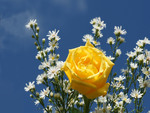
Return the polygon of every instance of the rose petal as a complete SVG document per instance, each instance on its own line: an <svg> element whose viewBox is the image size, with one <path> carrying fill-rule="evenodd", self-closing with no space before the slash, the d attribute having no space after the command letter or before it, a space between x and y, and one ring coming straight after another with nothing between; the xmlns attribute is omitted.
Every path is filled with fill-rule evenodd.
<svg viewBox="0 0 150 113"><path fill-rule="evenodd" d="M86 94L88 92L93 89L96 89L96 86L92 84L81 81L73 79L72 80L70 84L70 87L75 90L76 90L80 93L82 94Z"/></svg>
<svg viewBox="0 0 150 113"><path fill-rule="evenodd" d="M90 42L88 39L85 45L86 46L94 47Z"/></svg>
<svg viewBox="0 0 150 113"><path fill-rule="evenodd" d="M107 94L107 90L108 90L110 84L108 83L107 83L102 87L91 91L84 95L88 98L91 99L93 99L100 96L105 96Z"/></svg>

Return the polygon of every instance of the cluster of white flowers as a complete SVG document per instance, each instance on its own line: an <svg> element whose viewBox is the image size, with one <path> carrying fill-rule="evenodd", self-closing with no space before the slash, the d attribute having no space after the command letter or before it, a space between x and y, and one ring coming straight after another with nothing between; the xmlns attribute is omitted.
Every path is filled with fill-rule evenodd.
<svg viewBox="0 0 150 113"><path fill-rule="evenodd" d="M143 74L146 75L147 79L148 78L150 77L150 67L143 67L142 70Z"/></svg>
<svg viewBox="0 0 150 113"><path fill-rule="evenodd" d="M106 23L105 25L103 20L102 22L100 17L95 17L97 18L92 19L90 23L94 26L93 27L92 32L93 30L94 38L92 35L88 34L84 35L82 39L84 41L82 42L87 42L88 39L92 44L93 42L94 46L97 46L101 44L99 43L101 42L97 41L97 39L102 37L103 36L101 32L101 29L102 31L105 27L106 29Z"/></svg>
<svg viewBox="0 0 150 113"><path fill-rule="evenodd" d="M47 113L47 111L50 112L52 112L52 105L48 105L47 108L43 109L44 113Z"/></svg>
<svg viewBox="0 0 150 113"><path fill-rule="evenodd" d="M136 44L139 46L137 47L144 47L145 44L150 44L150 39L149 41L147 37L145 37L144 40L138 40Z"/></svg>
<svg viewBox="0 0 150 113"><path fill-rule="evenodd" d="M104 102L103 107L95 108L95 111L93 112L90 113L110 113L110 112L112 108L110 104L107 105L107 107L105 103Z"/></svg>
<svg viewBox="0 0 150 113"><path fill-rule="evenodd" d="M116 26L114 27L114 31L116 38L115 39L112 37L110 37L108 38L106 43L110 45L111 49L113 55L112 56L113 59L109 59L112 60L115 64L116 59L120 56L122 52L121 53L121 49L118 49L119 47L125 40L124 38L119 35L125 35L127 33L124 28L124 30L122 30L122 27L118 27Z"/></svg>
<svg viewBox="0 0 150 113"><path fill-rule="evenodd" d="M58 43L58 42L60 39L59 35L58 37L59 29L58 31L54 30L55 31L49 31L49 34L46 36L48 36L49 44L50 48L49 46L50 51L54 51L56 47L58 49L59 48Z"/></svg>
<svg viewBox="0 0 150 113"><path fill-rule="evenodd" d="M100 42L96 41L95 41L93 36L89 34L85 34L87 35L84 35L82 39L84 41L82 42L87 42L87 40L88 40L96 46L100 45Z"/></svg>
<svg viewBox="0 0 150 113"><path fill-rule="evenodd" d="M45 74L38 75L37 79L37 83L39 84L43 82L42 78L43 80L44 78L47 77L50 79L54 78L54 76L59 74L59 72L61 69L64 63L63 61L59 61L55 62L57 64L53 66L51 65L51 61L54 62L52 61L56 61L56 59L52 60L50 60L46 61L45 59L45 61L40 64L42 65L39 65L39 69L41 70L42 69L48 68L47 74L43 73Z"/></svg>
<svg viewBox="0 0 150 113"><path fill-rule="evenodd" d="M96 102L98 106L100 103L104 106L103 107L99 106L97 107L93 113L106 113L115 112L116 109L119 113L120 112L124 110L124 105L125 103L129 104L131 103L131 99L129 98L127 94L125 94L122 92L121 91L118 95L114 93L113 95L107 94L107 95L103 97L104 96L101 96L94 100L94 102ZM111 106L110 102L111 104L113 101L114 105L112 106ZM121 76L120 77L121 79ZM109 104L106 104L107 103Z"/></svg>
<svg viewBox="0 0 150 113"><path fill-rule="evenodd" d="M139 83L139 87L141 88L145 88L150 87L150 79L143 79L143 77L141 75L138 79Z"/></svg>
<svg viewBox="0 0 150 113"><path fill-rule="evenodd" d="M97 18L92 19L90 23L91 24L93 25L93 29L92 30L96 37L101 37L104 35L101 33L101 29L102 31L105 27L106 29L106 23L105 25L103 20L102 22L100 17L95 17Z"/></svg>
<svg viewBox="0 0 150 113"><path fill-rule="evenodd" d="M36 84L38 85L42 84L45 86L39 93L35 87L35 81L27 83L24 89L27 92L31 92L30 97L34 99L35 106L41 104L44 109L43 110L44 113L50 113L53 111L52 106L53 103L54 107L56 113L65 112L69 112L64 110L70 110L75 107L79 108L81 111L85 103L84 97L80 94L74 90L70 89L70 84L68 80L64 79L64 72L62 71L62 67L64 64L64 62L59 60L60 55L55 53L55 50L59 48L58 43L60 37L58 36L59 30L49 31L47 36L48 38L48 46L49 47L45 48L45 38L42 39L42 45L40 44L39 37L39 28L35 18L26 25L26 28L31 29L31 27L35 34L31 36L36 40L35 44L38 51L36 57L41 63L38 68L39 70L43 70L44 72L38 75L36 79ZM137 41L136 46L133 51L127 52L126 55L128 56L127 61L127 68L120 71L124 74L117 76L117 73L110 73L111 75L108 79L111 84L108 90L108 94L105 96L100 96L93 101L97 104L97 107L93 113L108 113L115 112L122 113L126 111L127 105L134 101L135 105L137 100L139 102L138 109L140 112L141 108L142 102L138 100L142 99L146 92L147 87L150 87L150 51L146 50L145 47L146 45L150 45L150 40L146 37L142 40ZM125 35L127 33L125 29L122 29L122 26L114 26L114 33L117 38L109 37L106 43L110 44L112 55L107 58L113 61L114 63L121 54L122 53L119 47L125 40L121 35ZM82 40L86 43L88 39L95 46L101 45L99 41L98 43L98 39L104 35L100 31L107 27L106 26L99 16L89 22L93 25L93 29L92 29L94 36L87 34L83 36ZM106 55L106 52L97 47L99 49ZM48 104L46 104L46 100L48 100Z"/></svg>
<svg viewBox="0 0 150 113"><path fill-rule="evenodd" d="M147 59L147 57L150 57L150 55L149 56L150 52L146 50L145 52L146 56L140 54L142 54L144 53L143 48L147 44L147 45L150 45L150 40L148 40L148 38L145 37L144 40L138 40L136 44L138 45L134 49L133 53L132 51L128 52L126 55L128 56L128 58L134 58L137 57L137 61L138 59L141 59L141 60L145 58ZM140 56L139 56L140 55ZM144 61L144 60L143 61Z"/></svg>
<svg viewBox="0 0 150 113"><path fill-rule="evenodd" d="M120 82L118 81L113 81L115 82L111 82L111 86L116 89L118 90L119 89L125 89L124 85Z"/></svg>

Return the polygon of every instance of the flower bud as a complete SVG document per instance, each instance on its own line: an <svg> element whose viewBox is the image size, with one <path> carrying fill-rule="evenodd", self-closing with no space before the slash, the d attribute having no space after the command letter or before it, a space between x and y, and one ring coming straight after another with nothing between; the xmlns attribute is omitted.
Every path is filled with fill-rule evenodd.
<svg viewBox="0 0 150 113"><path fill-rule="evenodd" d="M34 89L30 89L31 93L34 93L35 89L33 88Z"/></svg>
<svg viewBox="0 0 150 113"><path fill-rule="evenodd" d="M57 94L54 94L54 98L57 98Z"/></svg>
<svg viewBox="0 0 150 113"><path fill-rule="evenodd" d="M41 60L41 57L39 56L36 58L39 60Z"/></svg>
<svg viewBox="0 0 150 113"><path fill-rule="evenodd" d="M38 32L37 34L36 32L36 37L39 38Z"/></svg>
<svg viewBox="0 0 150 113"><path fill-rule="evenodd" d="M60 94L58 92L57 94L57 98L60 98Z"/></svg>
<svg viewBox="0 0 150 113"><path fill-rule="evenodd" d="M34 42L35 45L38 46L37 42Z"/></svg>
<svg viewBox="0 0 150 113"><path fill-rule="evenodd" d="M39 34L39 27L37 25L36 29Z"/></svg>
<svg viewBox="0 0 150 113"><path fill-rule="evenodd" d="M55 93L57 94L54 94L54 98L57 98L55 99L60 98L60 94L59 93Z"/></svg>
<svg viewBox="0 0 150 113"><path fill-rule="evenodd" d="M33 28L33 24L30 24L30 27Z"/></svg>
<svg viewBox="0 0 150 113"><path fill-rule="evenodd" d="M51 98L53 96L53 92L51 92L50 94Z"/></svg>
<svg viewBox="0 0 150 113"><path fill-rule="evenodd" d="M40 50L40 48L41 47L37 46L37 50Z"/></svg>
<svg viewBox="0 0 150 113"><path fill-rule="evenodd" d="M53 50L50 50L51 53L53 53Z"/></svg>
<svg viewBox="0 0 150 113"><path fill-rule="evenodd" d="M36 96L39 97L39 93L37 92L36 91Z"/></svg>
<svg viewBox="0 0 150 113"><path fill-rule="evenodd" d="M50 99L47 101L52 102L52 100Z"/></svg>
<svg viewBox="0 0 150 113"><path fill-rule="evenodd" d="M45 38L43 38L42 41L43 44L45 44Z"/></svg>
<svg viewBox="0 0 150 113"><path fill-rule="evenodd" d="M29 95L31 96L29 97L34 98L32 94Z"/></svg>
<svg viewBox="0 0 150 113"><path fill-rule="evenodd" d="M121 51L122 50L118 49L116 51L116 57L120 56L121 55Z"/></svg>
<svg viewBox="0 0 150 113"><path fill-rule="evenodd" d="M117 39L121 42L119 43L122 43L126 40L124 38L120 37Z"/></svg>
<svg viewBox="0 0 150 113"><path fill-rule="evenodd" d="M116 76L117 74L118 73L114 73L113 76Z"/></svg>
<svg viewBox="0 0 150 113"><path fill-rule="evenodd" d="M37 23L35 23L35 29L37 27Z"/></svg>
<svg viewBox="0 0 150 113"><path fill-rule="evenodd" d="M56 57L58 60L60 56L58 53Z"/></svg>
<svg viewBox="0 0 150 113"><path fill-rule="evenodd" d="M33 36L32 34L32 38L35 38L34 34Z"/></svg>

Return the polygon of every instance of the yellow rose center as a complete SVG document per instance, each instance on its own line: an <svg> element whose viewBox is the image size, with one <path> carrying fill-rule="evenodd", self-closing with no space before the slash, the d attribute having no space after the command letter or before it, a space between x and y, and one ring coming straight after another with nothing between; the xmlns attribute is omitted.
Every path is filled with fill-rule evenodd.
<svg viewBox="0 0 150 113"><path fill-rule="evenodd" d="M81 77L88 77L97 73L99 72L97 71L99 71L95 65L95 59L91 56L93 55L87 52L90 52L85 49L80 49L76 51L76 58L75 59L77 67L81 70L82 73L80 73L81 76L79 77L83 76ZM80 56L81 57L78 56L79 54Z"/></svg>

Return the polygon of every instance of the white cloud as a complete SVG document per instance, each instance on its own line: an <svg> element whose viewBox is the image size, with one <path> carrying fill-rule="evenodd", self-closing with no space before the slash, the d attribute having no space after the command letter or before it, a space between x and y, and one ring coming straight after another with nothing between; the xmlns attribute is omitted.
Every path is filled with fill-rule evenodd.
<svg viewBox="0 0 150 113"><path fill-rule="evenodd" d="M15 51L20 48L17 47L20 45L22 45L22 47L26 47L30 45L27 44L30 38L31 33L25 28L25 24L29 21L28 20L35 17L35 14L31 12L27 11L19 13L18 13L6 18L2 18L0 22L0 25L3 32L1 33L0 42L0 52L1 52L6 49L8 49L15 50ZM16 47L13 49L12 48L12 47ZM14 45L17 44L18 46Z"/></svg>
<svg viewBox="0 0 150 113"><path fill-rule="evenodd" d="M16 14L10 17L6 18L2 18L1 21L1 27L8 33L16 37L20 38L24 38L26 36L25 27L25 22L26 24L28 19L29 21L29 18L36 17L28 11L25 12L21 12L23 13Z"/></svg>

